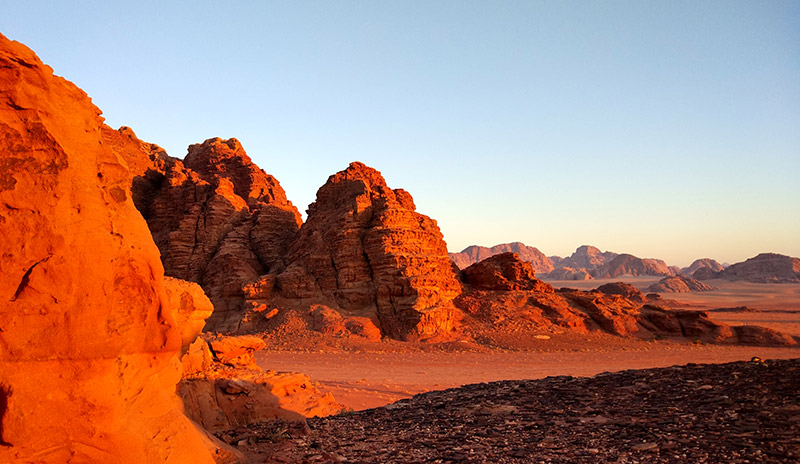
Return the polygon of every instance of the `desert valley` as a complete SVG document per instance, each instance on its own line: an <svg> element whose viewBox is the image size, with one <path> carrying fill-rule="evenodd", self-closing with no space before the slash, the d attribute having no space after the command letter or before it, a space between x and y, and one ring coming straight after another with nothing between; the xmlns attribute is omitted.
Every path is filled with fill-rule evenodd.
<svg viewBox="0 0 800 464"><path fill-rule="evenodd" d="M582 245L569 257L551 256L520 242L450 252L436 220L418 212L412 193L388 184L377 168L355 161L323 180L304 219L277 179L255 164L237 138L210 138L189 146L183 159L171 156L153 141L141 141L130 127L110 128L84 91L57 75L26 46L0 35L0 325L0 463L488 462L497 463L798 462L800 448L800 258L768 252L729 265L702 256L683 270L659 260Z"/></svg>

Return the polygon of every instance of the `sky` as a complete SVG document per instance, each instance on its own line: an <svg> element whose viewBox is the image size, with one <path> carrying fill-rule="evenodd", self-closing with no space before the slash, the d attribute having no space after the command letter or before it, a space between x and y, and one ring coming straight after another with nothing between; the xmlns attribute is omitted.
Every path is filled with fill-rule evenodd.
<svg viewBox="0 0 800 464"><path fill-rule="evenodd" d="M62 2L0 0L0 33L31 47L46 64L87 92L112 127L131 126L141 139L163 146L171 156L185 157L187 146L213 137L238 138L255 163L276 178L302 213L328 176L359 160L381 171L390 187L410 191L420 212L437 220L450 250L520 241L551 255L567 256L583 243L687 267L695 258L708 257L732 264L765 251L800 256L800 1L402 1Z"/></svg>

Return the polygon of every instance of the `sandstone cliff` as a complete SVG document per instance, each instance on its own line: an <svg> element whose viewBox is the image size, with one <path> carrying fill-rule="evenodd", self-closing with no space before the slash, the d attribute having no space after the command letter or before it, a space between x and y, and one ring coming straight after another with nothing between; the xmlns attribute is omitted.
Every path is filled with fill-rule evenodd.
<svg viewBox="0 0 800 464"><path fill-rule="evenodd" d="M84 92L66 80L57 77L29 49L0 35L0 233L3 249L0 259L0 414L0 462L212 463L205 437L182 413L174 392L181 368L176 356L182 344L174 308L170 308L163 282L163 269L147 227L135 209L128 189L132 181L125 162L102 141L103 120Z"/></svg>
<svg viewBox="0 0 800 464"><path fill-rule="evenodd" d="M675 275L676 271L668 266L664 261L657 259L644 259L628 254L622 254L617 256L591 272L593 278L614 278L625 275L634 276L650 275L655 276L661 275L666 276Z"/></svg>
<svg viewBox="0 0 800 464"><path fill-rule="evenodd" d="M758 283L800 283L800 258L791 257L773 253L762 253L743 262L734 264L728 267L722 271L713 275L714 278L721 278L734 281L741 280Z"/></svg>
<svg viewBox="0 0 800 464"><path fill-rule="evenodd" d="M541 275L542 279L549 280L590 280L593 278L586 269L576 269L568 267L562 267Z"/></svg>
<svg viewBox="0 0 800 464"><path fill-rule="evenodd" d="M256 166L236 139L208 139L204 143L191 145L184 160L167 157L155 146L138 140L130 129L123 128L118 131L107 129L103 133L110 146L131 165L136 166L133 192L138 208L146 219L161 256L167 275L199 283L213 303L215 311L207 323L207 329L215 331L234 331L242 317L244 297L242 286L264 274L283 270L290 243L296 238L301 221L298 211L287 199L277 180Z"/></svg>
<svg viewBox="0 0 800 464"><path fill-rule="evenodd" d="M269 298L274 287L281 297L310 304L322 304L341 311L347 316L374 316L383 334L397 339L422 338L449 333L454 325L452 300L461 290L447 253L446 245L435 221L416 212L412 196L401 189L390 189L379 172L360 163L352 163L347 169L330 177L317 193L316 201L309 206L307 221L300 230L298 239L292 244L288 258L289 266L274 279L262 279L266 286L255 292Z"/></svg>
<svg viewBox="0 0 800 464"><path fill-rule="evenodd" d="M576 269L584 269L590 271L595 269L603 265L617 256L617 253L607 251L603 252L599 249L593 246L584 245L577 248L575 252L567 258L559 259L556 268L562 268L566 267Z"/></svg>
<svg viewBox="0 0 800 464"><path fill-rule="evenodd" d="M451 259L461 270L471 265L495 255L508 252L517 253L522 260L530 262L535 272L540 273L547 273L553 271L554 267L553 262L543 253L534 247L527 246L520 242L512 242L514 243L500 244L490 248L474 245L466 248L458 253L448 253Z"/></svg>

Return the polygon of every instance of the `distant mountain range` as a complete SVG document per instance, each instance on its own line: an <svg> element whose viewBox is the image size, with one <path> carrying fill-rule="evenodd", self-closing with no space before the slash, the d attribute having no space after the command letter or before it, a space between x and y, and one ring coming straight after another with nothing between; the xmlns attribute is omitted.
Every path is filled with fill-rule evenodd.
<svg viewBox="0 0 800 464"><path fill-rule="evenodd" d="M667 265L662 259L640 258L630 254L603 251L593 246L585 245L578 247L572 255L564 258L557 256L547 256L538 249L519 242L512 242L491 247L471 246L458 253L449 253L451 260L461 269L495 255L507 252L517 253L522 260L530 262L540 278L547 280L585 280L597 278L614 278L622 276L683 276L698 280L718 279L737 280L764 283L800 283L800 259L773 253L764 253L740 263L726 266L710 258L697 259L690 266L683 268Z"/></svg>

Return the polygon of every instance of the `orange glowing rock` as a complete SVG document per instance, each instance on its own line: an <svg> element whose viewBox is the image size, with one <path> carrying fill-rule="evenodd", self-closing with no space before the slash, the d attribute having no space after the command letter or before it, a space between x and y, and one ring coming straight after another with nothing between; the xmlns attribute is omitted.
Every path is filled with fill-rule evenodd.
<svg viewBox="0 0 800 464"><path fill-rule="evenodd" d="M184 416L174 391L182 370L177 356L182 338L166 296L159 253L142 218L135 209L130 194L131 177L125 164L102 141L103 120L84 92L66 80L57 77L29 49L0 35L0 236L2 240L0 266L0 462L213 463L208 437Z"/></svg>

